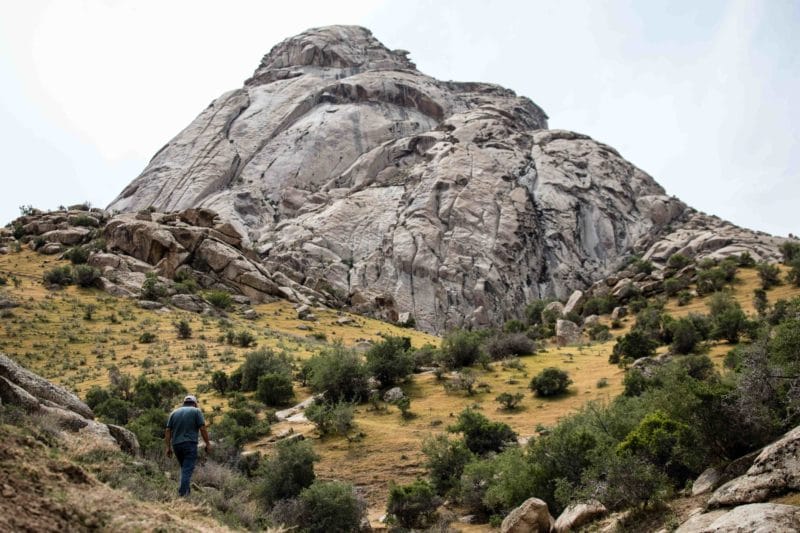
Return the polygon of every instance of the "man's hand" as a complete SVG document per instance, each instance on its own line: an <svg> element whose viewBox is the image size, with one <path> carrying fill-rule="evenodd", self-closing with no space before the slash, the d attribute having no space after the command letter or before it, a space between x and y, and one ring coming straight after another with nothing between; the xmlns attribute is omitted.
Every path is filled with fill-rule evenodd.
<svg viewBox="0 0 800 533"><path fill-rule="evenodd" d="M169 458L171 458L173 453L171 447L166 447L165 452L166 456Z"/></svg>
<svg viewBox="0 0 800 533"><path fill-rule="evenodd" d="M206 442L205 445L205 451L206 455L210 455L212 450L212 447L210 442Z"/></svg>

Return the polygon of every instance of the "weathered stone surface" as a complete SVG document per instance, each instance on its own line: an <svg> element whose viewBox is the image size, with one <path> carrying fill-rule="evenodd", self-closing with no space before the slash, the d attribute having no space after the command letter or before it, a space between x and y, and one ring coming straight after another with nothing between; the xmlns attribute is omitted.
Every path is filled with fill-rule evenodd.
<svg viewBox="0 0 800 533"><path fill-rule="evenodd" d="M87 237L90 231L88 228L80 227L74 227L67 229L60 229L47 232L41 235L48 242L55 243L59 243L63 245L72 246L82 243Z"/></svg>
<svg viewBox="0 0 800 533"><path fill-rule="evenodd" d="M509 513L503 521L500 529L501 533L549 533L554 525L554 519L550 514L546 503L538 498L530 498L521 505Z"/></svg>
<svg viewBox="0 0 800 533"><path fill-rule="evenodd" d="M596 500L582 503L572 504L567 507L555 521L554 531L560 533L568 532L576 530L581 526L595 519L605 515L608 511L604 505Z"/></svg>
<svg viewBox="0 0 800 533"><path fill-rule="evenodd" d="M32 395L3 376L0 376L0 398L3 404L14 405L19 407L27 411L36 411L39 407L39 401Z"/></svg>
<svg viewBox="0 0 800 533"><path fill-rule="evenodd" d="M574 290L564 306L564 315L573 312L577 312L578 309L583 303L585 301L584 292L580 290Z"/></svg>
<svg viewBox="0 0 800 533"><path fill-rule="evenodd" d="M677 528L676 533L758 533L793 532L800 531L800 507L789 505L765 503L740 505L730 511L720 510L694 516Z"/></svg>
<svg viewBox="0 0 800 533"><path fill-rule="evenodd" d="M175 294L170 299L170 303L177 308L196 313L202 312L205 306L203 301L200 297L188 294Z"/></svg>
<svg viewBox="0 0 800 533"><path fill-rule="evenodd" d="M146 169L109 206L130 213L152 206L163 213L191 208L170 224L201 227L221 243L257 251L278 292L296 301L313 298L297 286L303 286L330 302L346 303L361 312L396 321L401 313L410 313L418 327L439 333L458 326L481 326L521 317L526 304L542 296L562 299L616 272L631 253L642 253L660 265L675 251L689 251L700 257L748 248L759 258L775 260L779 241L698 213L670 196L649 176L623 159L614 149L579 133L547 129L547 115L529 99L492 84L443 82L419 72L405 54L385 48L366 28L334 26L309 30L274 46L244 86L223 94L152 158ZM207 249L213 272L222 272L234 258L230 253ZM158 270L166 276L183 257L176 248ZM190 253L195 249L176 236L178 244ZM279 272L296 285L276 280ZM625 284L614 295L633 287Z"/></svg>
<svg viewBox="0 0 800 533"><path fill-rule="evenodd" d="M556 341L559 346L563 346L580 343L582 339L581 330L577 324L568 320L558 319L556 323Z"/></svg>
<svg viewBox="0 0 800 533"><path fill-rule="evenodd" d="M762 502L772 497L778 496L790 491L800 491L800 425L787 433L780 439L765 447L758 455L752 465L745 474L726 483L715 491L708 503L709 507L729 506L755 502Z"/></svg>
<svg viewBox="0 0 800 533"><path fill-rule="evenodd" d="M394 387L385 392L383 400L388 403L393 403L398 401L405 397L403 390L399 387Z"/></svg>
<svg viewBox="0 0 800 533"><path fill-rule="evenodd" d="M600 317L597 315L590 315L585 317L583 321L583 325L584 329L587 329L600 323Z"/></svg>
<svg viewBox="0 0 800 533"><path fill-rule="evenodd" d="M144 300L139 300L136 305L142 309L151 310L155 310L159 309L163 307L162 303L156 301Z"/></svg>
<svg viewBox="0 0 800 533"><path fill-rule="evenodd" d="M564 315L564 304L558 301L554 301L546 305L543 312L553 313L557 316L560 317Z"/></svg>
<svg viewBox="0 0 800 533"><path fill-rule="evenodd" d="M24 368L3 354L0 354L0 375L23 389L39 400L47 400L76 413L85 418L93 419L94 415L90 408L75 395L35 374Z"/></svg>
<svg viewBox="0 0 800 533"><path fill-rule="evenodd" d="M139 456L141 453L140 446L137 438L135 434L126 428L111 424L107 424L108 430L111 435L119 445L122 450L127 453L134 456Z"/></svg>
<svg viewBox="0 0 800 533"><path fill-rule="evenodd" d="M722 469L715 467L709 467L701 473L692 485L692 495L695 496L710 492L720 485L723 474Z"/></svg>
<svg viewBox="0 0 800 533"><path fill-rule="evenodd" d="M627 307L623 306L618 306L613 309L611 316L611 320L619 320L627 315L628 311Z"/></svg>
<svg viewBox="0 0 800 533"><path fill-rule="evenodd" d="M59 243L49 243L36 250L40 253L46 255L53 255L61 253L63 250L63 246Z"/></svg>

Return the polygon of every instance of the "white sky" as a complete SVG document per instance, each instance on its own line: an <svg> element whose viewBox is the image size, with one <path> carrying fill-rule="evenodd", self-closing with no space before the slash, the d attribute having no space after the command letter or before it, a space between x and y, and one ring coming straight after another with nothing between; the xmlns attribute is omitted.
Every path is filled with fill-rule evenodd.
<svg viewBox="0 0 800 533"><path fill-rule="evenodd" d="M18 215L18 205L31 204L45 209L86 200L105 207L144 167L151 156L223 91L239 87L274 43L311 27L332 24L366 25L387 47L407 49L420 70L438 78L499 83L531 98L549 114L551 127L579 131L611 145L689 205L745 226L781 235L800 232L795 210L800 198L800 107L793 101L800 93L800 2L792 0L616 1L332 1L317 2L120 0L2 1L0 14L0 221L6 222Z"/></svg>

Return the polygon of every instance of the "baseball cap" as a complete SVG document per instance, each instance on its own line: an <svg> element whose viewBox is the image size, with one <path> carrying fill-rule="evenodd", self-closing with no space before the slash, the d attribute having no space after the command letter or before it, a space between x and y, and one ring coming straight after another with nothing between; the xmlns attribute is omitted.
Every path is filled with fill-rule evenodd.
<svg viewBox="0 0 800 533"><path fill-rule="evenodd" d="M184 403L192 403L196 404L198 403L196 397L193 395L187 395L184 399Z"/></svg>

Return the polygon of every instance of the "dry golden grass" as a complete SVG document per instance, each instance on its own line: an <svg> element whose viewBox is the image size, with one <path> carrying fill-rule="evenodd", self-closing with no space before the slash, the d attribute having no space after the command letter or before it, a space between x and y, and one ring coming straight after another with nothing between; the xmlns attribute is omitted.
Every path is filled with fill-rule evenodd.
<svg viewBox="0 0 800 533"><path fill-rule="evenodd" d="M0 271L16 275L22 281L20 288L10 284L2 290L24 304L9 317L0 319L0 350L50 379L83 394L90 386L107 384L110 365L134 376L144 373L178 379L192 392L217 369L229 371L240 365L249 349L226 345L219 337L229 328L254 333L259 347L268 346L302 360L336 340L352 347L387 334L409 336L414 346L440 343L437 337L363 317L326 309L313 309L318 321L311 323L298 320L292 305L284 301L255 306L260 318L251 322L231 312L224 321L175 310L165 313L139 309L132 301L113 298L99 291L70 287L62 291L49 291L41 284L42 272L64 262L28 251L0 257ZM351 442L343 438L314 439L315 448L322 458L316 470L321 478L345 479L363 488L370 505L370 517L374 520L383 512L389 481L406 482L424 474L422 443L426 437L445 431L460 411L472 405L490 418L506 422L522 437L534 436L538 425L549 426L591 400L609 401L621 392L623 371L607 363L614 341L559 348L550 346L536 354L520 358L523 370L506 369L494 362L489 370L475 368L477 382L486 384L490 391L467 395L447 392L433 374L416 375L405 388L411 399L412 420L402 420L395 406L376 414L363 405L357 408L356 425L365 438ZM574 382L566 396L553 399L537 399L528 388L530 378L548 365L567 370ZM733 293L748 313L752 313L752 293L760 284L755 269L740 269ZM675 316L707 312L708 297L694 299L688 306L678 306L675 298L669 300L665 310ZM510 412L502 411L495 399L501 392L524 393L520 408ZM800 295L799 288L783 285L768 291L770 301ZM181 318L189 321L194 333L192 340L178 340L173 323ZM710 356L719 363L731 347L722 342L710 345ZM224 399L212 392L200 396L205 407L225 406ZM620 329L611 330L615 338L629 331L636 319L628 316ZM155 333L159 339L153 344L139 344L139 336L145 331ZM311 424L298 424L293 429L316 438ZM249 449L269 451L271 445L265 441L250 444ZM95 305L94 320L83 320L87 305ZM486 526L457 526L466 531L486 530ZM311 394L307 389L297 388L298 400ZM198 357L199 345L204 345L208 356ZM285 421L273 429L273 434L289 426ZM354 320L349 324L337 323L344 315ZM597 387L603 377L608 386Z"/></svg>

